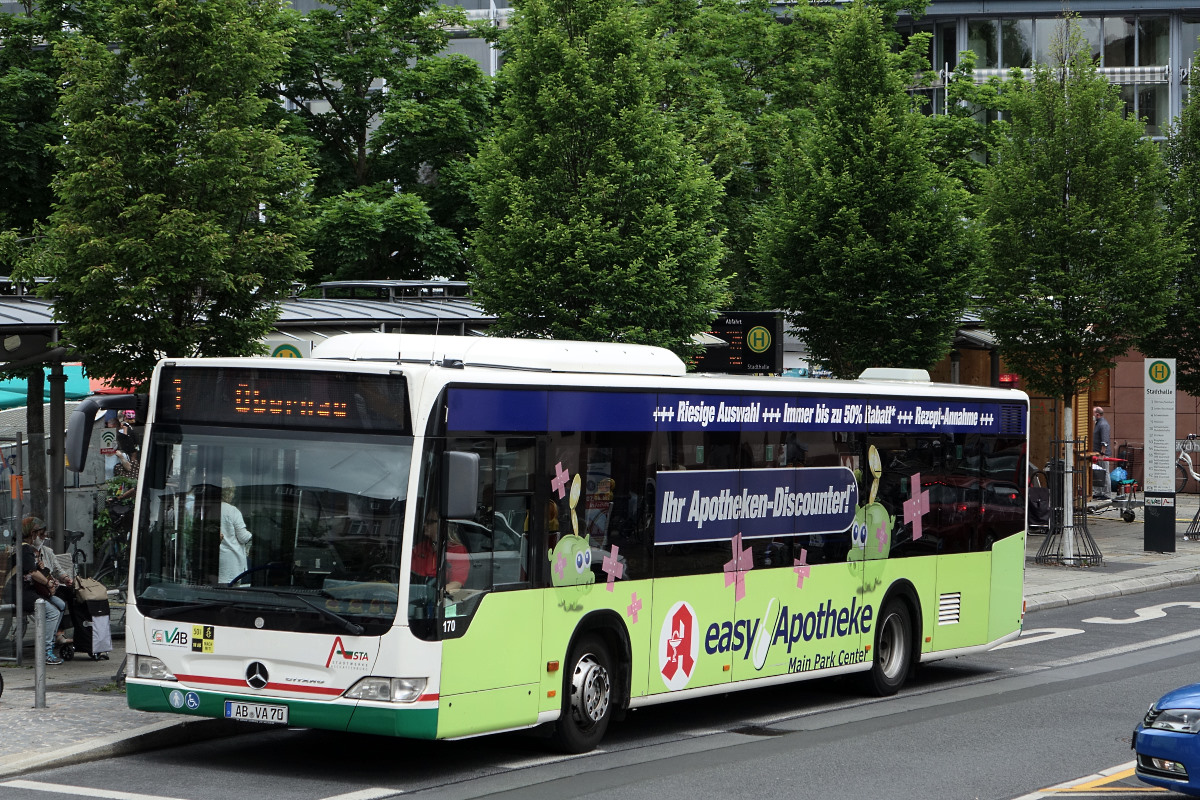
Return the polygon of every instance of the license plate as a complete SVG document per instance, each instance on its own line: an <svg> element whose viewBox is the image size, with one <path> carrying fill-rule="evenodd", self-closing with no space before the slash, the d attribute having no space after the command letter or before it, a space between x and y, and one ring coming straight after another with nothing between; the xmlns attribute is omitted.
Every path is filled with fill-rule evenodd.
<svg viewBox="0 0 1200 800"><path fill-rule="evenodd" d="M277 724L288 724L288 707L284 705L276 705L226 701L224 713L225 718L262 723Z"/></svg>

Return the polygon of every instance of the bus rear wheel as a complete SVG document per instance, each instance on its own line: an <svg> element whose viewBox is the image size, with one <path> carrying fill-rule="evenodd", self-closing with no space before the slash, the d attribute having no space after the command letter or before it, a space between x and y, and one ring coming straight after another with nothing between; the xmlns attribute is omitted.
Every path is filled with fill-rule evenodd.
<svg viewBox="0 0 1200 800"><path fill-rule="evenodd" d="M878 696L894 695L902 686L911 670L913 661L912 622L907 605L899 601L891 601L885 608L876 627L874 647L875 654L870 673L871 687Z"/></svg>
<svg viewBox="0 0 1200 800"><path fill-rule="evenodd" d="M564 677L564 691L563 710L555 729L555 742L560 750L570 753L583 753L594 749L605 734L613 712L614 696L614 678L611 655L603 641L595 635L585 635L575 645L567 662L569 670Z"/></svg>

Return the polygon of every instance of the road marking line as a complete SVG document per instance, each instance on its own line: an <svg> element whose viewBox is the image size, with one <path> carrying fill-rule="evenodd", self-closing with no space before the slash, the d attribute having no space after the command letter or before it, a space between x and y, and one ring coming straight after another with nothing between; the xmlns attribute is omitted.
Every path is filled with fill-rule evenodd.
<svg viewBox="0 0 1200 800"><path fill-rule="evenodd" d="M377 800L380 798L392 797L403 793L404 790L378 787L373 787L324 798L321 800Z"/></svg>
<svg viewBox="0 0 1200 800"><path fill-rule="evenodd" d="M1127 625L1166 617L1166 609L1180 608L1200 609L1200 602L1182 601L1178 602L1172 602L1136 609L1133 617L1120 619L1108 617L1094 617L1081 620L1085 623L1115 625Z"/></svg>
<svg viewBox="0 0 1200 800"><path fill-rule="evenodd" d="M994 651L1031 644L1084 633L1084 629L1066 628L1036 628L1022 631L1018 639L998 645L990 650Z"/></svg>
<svg viewBox="0 0 1200 800"><path fill-rule="evenodd" d="M36 791L83 796L105 800L180 800L177 798L170 798L162 796L99 789L88 787L69 786L26 780L11 780L0 784L0 786L19 788Z"/></svg>

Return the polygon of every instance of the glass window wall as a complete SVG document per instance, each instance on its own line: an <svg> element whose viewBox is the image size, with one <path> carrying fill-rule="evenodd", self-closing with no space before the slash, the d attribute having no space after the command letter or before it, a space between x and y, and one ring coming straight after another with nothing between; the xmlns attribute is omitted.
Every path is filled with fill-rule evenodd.
<svg viewBox="0 0 1200 800"><path fill-rule="evenodd" d="M1170 56L1169 21L1167 17L1148 17L1140 16L1137 23L1138 35L1138 66L1161 66L1167 64Z"/></svg>
<svg viewBox="0 0 1200 800"><path fill-rule="evenodd" d="M1001 23L1001 57L1002 67L1007 68L1019 67L1026 68L1032 66L1033 50L1033 19L1003 19Z"/></svg>
<svg viewBox="0 0 1200 800"><path fill-rule="evenodd" d="M1000 66L996 20L982 19L968 20L968 37L967 48L975 52L976 56L976 67L981 69L996 68Z"/></svg>
<svg viewBox="0 0 1200 800"><path fill-rule="evenodd" d="M1108 17L1103 20L1103 32L1104 50L1103 67L1128 67L1135 66L1135 26L1133 17Z"/></svg>

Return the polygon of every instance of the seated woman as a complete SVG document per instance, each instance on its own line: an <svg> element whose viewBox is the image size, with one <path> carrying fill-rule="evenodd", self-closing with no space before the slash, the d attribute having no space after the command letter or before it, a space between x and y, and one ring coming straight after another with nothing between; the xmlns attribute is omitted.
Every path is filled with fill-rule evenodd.
<svg viewBox="0 0 1200 800"><path fill-rule="evenodd" d="M41 567L38 552L45 540L46 526L38 517L27 517L23 520L21 549L12 554L12 566L17 567L19 557L23 591L22 601L25 612L32 612L38 599L44 599L45 640L42 644L46 653L46 663L53 665L61 664L63 660L54 653L55 637L66 605L61 599L54 596L56 585L48 571Z"/></svg>

